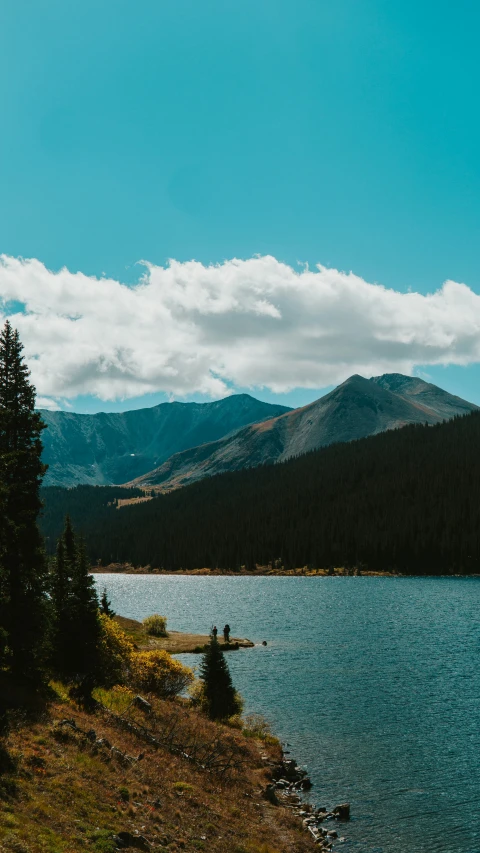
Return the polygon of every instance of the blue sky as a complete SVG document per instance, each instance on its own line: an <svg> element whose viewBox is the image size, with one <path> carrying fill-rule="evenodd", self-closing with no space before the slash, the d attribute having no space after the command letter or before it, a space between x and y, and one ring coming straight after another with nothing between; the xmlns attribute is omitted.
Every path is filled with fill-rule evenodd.
<svg viewBox="0 0 480 853"><path fill-rule="evenodd" d="M480 139L478 34L480 7L472 2L389 0L289 0L202 0L81 0L3 0L0 11L2 46L0 54L0 252L12 257L36 258L50 270L62 269L134 284L142 274L141 259L162 267L170 257L180 262L223 263L226 259L270 255L296 269L298 261L325 265L402 292L432 293L447 279L466 283L474 294L480 294L479 238L480 234ZM480 403L480 370L470 353L469 366L416 363L413 369L452 391ZM166 399L161 390L131 392L125 400L100 400L87 387L69 401L77 411L128 408ZM256 377L263 387L247 385L252 394L296 406L318 396L316 387L279 389L278 383ZM184 398L206 398L204 385L195 392L189 385ZM241 389L241 370L225 380ZM63 400L70 396L63 392L51 395Z"/></svg>

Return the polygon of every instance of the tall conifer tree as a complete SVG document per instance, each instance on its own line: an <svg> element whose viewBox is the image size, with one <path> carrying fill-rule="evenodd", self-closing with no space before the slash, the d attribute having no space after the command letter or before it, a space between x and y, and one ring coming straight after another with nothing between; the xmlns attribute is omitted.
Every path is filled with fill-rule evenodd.
<svg viewBox="0 0 480 853"><path fill-rule="evenodd" d="M56 555L51 574L50 591L53 612L51 637L52 641L52 662L54 670L59 673L63 673L66 668L68 652L69 612L70 580L65 550L64 535L58 539Z"/></svg>
<svg viewBox="0 0 480 853"><path fill-rule="evenodd" d="M42 445L41 434L44 427L40 414L35 411L35 390L29 379L29 372L22 355L23 348L18 335L7 320L0 334L0 477L2 484L2 513L0 523L1 562L2 568L0 579L0 625L6 641L7 662L13 675L18 679L37 682L41 679L45 656L45 640L47 623L46 566L42 539L36 522L41 506L39 490L46 467L41 460Z"/></svg>
<svg viewBox="0 0 480 853"><path fill-rule="evenodd" d="M214 720L225 719L239 713L241 709L241 701L234 689L226 660L216 636L212 635L202 660L200 676L204 683L204 695L209 717Z"/></svg>
<svg viewBox="0 0 480 853"><path fill-rule="evenodd" d="M98 666L98 653L100 638L99 604L93 578L89 573L89 566L83 543L77 542L69 517L67 516L63 533L58 542L56 558L52 566L51 593L54 614L53 619L53 662L55 670L62 676L74 681L81 681L86 678L93 685Z"/></svg>
<svg viewBox="0 0 480 853"><path fill-rule="evenodd" d="M107 587L104 587L100 601L100 613L104 614L110 618L113 618L116 614L111 606L111 602L108 596L107 591Z"/></svg>
<svg viewBox="0 0 480 853"><path fill-rule="evenodd" d="M83 542L80 542L77 547L77 553L72 575L72 662L78 673L94 680L97 672L100 637L99 603L93 576L89 574L89 564Z"/></svg>

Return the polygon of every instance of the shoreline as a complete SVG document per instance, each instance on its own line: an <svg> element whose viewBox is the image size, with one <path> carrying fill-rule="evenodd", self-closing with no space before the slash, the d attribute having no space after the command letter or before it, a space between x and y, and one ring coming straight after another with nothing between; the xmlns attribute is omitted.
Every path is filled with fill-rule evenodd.
<svg viewBox="0 0 480 853"><path fill-rule="evenodd" d="M304 831L308 833L318 851L330 851L336 841L345 842L346 838L338 832L335 826L350 820L350 803L343 803L335 806L331 809L312 805L303 798L304 793L312 789L313 784L306 771L280 745L274 733L272 734L280 749L280 760L274 759L266 748L266 744L257 743L260 758L270 779L262 791L262 797L270 805L288 810ZM146 634L141 622L117 614L114 619L136 642L139 649L161 649L171 654L202 653L210 639L209 635L203 635L169 630L166 637L152 637ZM226 644L220 635L218 641L224 651L229 651L255 647L251 640L232 637L231 642Z"/></svg>
<svg viewBox="0 0 480 853"><path fill-rule="evenodd" d="M106 567L92 566L89 574L96 575L118 574L144 576L189 577L298 577L335 578L390 578L394 579L419 578L436 578L459 579L480 578L480 573L462 574L416 574L382 571L364 571L358 572L336 569L332 572L319 569L296 569L292 570L270 569L263 567L253 571L239 571L214 569L174 570L170 571L143 567L136 568L128 564L112 564Z"/></svg>
<svg viewBox="0 0 480 853"><path fill-rule="evenodd" d="M311 569L301 568L289 570L273 569L266 567L261 567L252 571L241 570L237 571L204 568L187 570L188 569L173 570L153 569L149 567L135 567L130 564L111 564L107 566L91 566L90 573L94 575L114 574L158 576L207 576L217 577L221 576L236 577L309 577L329 578L336 577L415 577L411 575L392 572L360 571L348 571L341 568L335 569L331 572L321 569ZM478 575L441 575L445 577L473 577ZM422 577L428 575L416 575Z"/></svg>
<svg viewBox="0 0 480 853"><path fill-rule="evenodd" d="M263 796L274 805L289 809L294 817L301 821L302 826L305 831L309 832L317 850L326 851L330 850L335 842L343 843L348 840L333 827L350 821L350 803L346 802L336 805L330 810L325 807L315 807L302 799L302 793L311 790L313 784L308 776L307 771L298 766L295 760L287 757L287 753L282 750L280 763L275 764L270 762L272 781L266 788ZM262 755L263 761L268 761L268 756ZM332 828L331 821L335 822ZM323 825L330 822L329 826Z"/></svg>
<svg viewBox="0 0 480 853"><path fill-rule="evenodd" d="M116 615L114 619L134 640L140 650L148 650L159 649L172 654L203 653L211 637L207 634L197 634L167 630L167 637L156 637L146 634L141 622L121 615ZM232 637L228 645L219 634L218 641L223 651L235 651L241 649L253 648L255 644L248 639Z"/></svg>
<svg viewBox="0 0 480 853"><path fill-rule="evenodd" d="M289 810L293 817L310 836L318 851L329 851L336 841L345 842L346 838L337 831L336 826L350 820L350 803L342 803L329 809L312 805L303 799L304 793L312 789L313 784L305 770L280 746L280 759L273 759L263 744L263 748L259 746L259 754L270 779L262 791L262 797L271 805ZM209 640L209 635L192 634L170 630L164 638L152 637L146 634L141 622L118 614L113 618L136 642L139 649L161 649L171 654L199 653L203 652ZM248 639L234 638L227 645L221 636L218 640L224 652L244 648L252 648L255 644Z"/></svg>

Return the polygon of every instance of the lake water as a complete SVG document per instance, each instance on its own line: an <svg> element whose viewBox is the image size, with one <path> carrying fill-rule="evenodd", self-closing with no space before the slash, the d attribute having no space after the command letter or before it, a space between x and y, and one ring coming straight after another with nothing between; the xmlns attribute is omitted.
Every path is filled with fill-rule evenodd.
<svg viewBox="0 0 480 853"><path fill-rule="evenodd" d="M169 628L204 633L215 623L220 631L228 621L234 635L249 638L258 643L267 639L268 646L230 653L228 660L234 683L245 699L246 711L263 712L299 763L305 764L314 783L310 801L330 807L341 801L351 801L352 819L344 830L347 841L334 849L367 853L480 853L480 579L194 577L102 575L96 577L100 590L106 584L116 612L138 619L156 611L167 616ZM199 656L183 656L191 665L199 665Z"/></svg>

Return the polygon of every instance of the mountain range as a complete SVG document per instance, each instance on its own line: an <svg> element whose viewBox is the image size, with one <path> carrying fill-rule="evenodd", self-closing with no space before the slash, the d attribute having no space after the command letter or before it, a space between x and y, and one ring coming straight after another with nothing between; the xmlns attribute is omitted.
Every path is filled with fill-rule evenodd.
<svg viewBox="0 0 480 853"><path fill-rule="evenodd" d="M215 474L283 460L337 442L346 442L414 423L434 424L476 410L477 406L420 379L399 374L387 374L369 379L355 375L315 402L298 409L261 402L246 394L234 395L213 403L164 403L154 407L121 413L101 413L90 415L41 410L47 428L44 433L44 460L49 466L44 485L70 486L83 483L94 485L121 484L167 491Z"/></svg>
<svg viewBox="0 0 480 853"><path fill-rule="evenodd" d="M159 488L166 490L189 484L207 476L254 466L269 462L278 462L336 442L346 442L415 423L435 424L472 411L478 407L416 377L410 377L399 374L387 374L369 379L355 375L318 400L306 406L243 428L228 437L175 454L150 473L134 480L130 485Z"/></svg>
<svg viewBox="0 0 480 853"><path fill-rule="evenodd" d="M177 452L224 437L244 426L289 411L288 407L261 402L245 393L210 403L163 403L153 407L119 413L78 414L73 412L40 410L47 428L42 437L44 447L43 460L49 467L43 482L45 486L71 486L79 484L101 485L120 484L149 472Z"/></svg>
<svg viewBox="0 0 480 853"><path fill-rule="evenodd" d="M53 554L67 512L85 541L91 560L114 571L132 568L155 570L208 570L241 572L305 570L388 571L410 574L480 574L480 410L432 426L415 423L350 442L334 443L278 464L227 472L139 502L142 492L132 489L132 501L125 501L125 489L117 486L45 489L41 524L48 551Z"/></svg>

